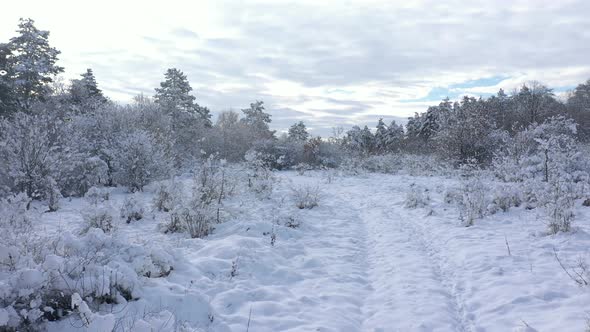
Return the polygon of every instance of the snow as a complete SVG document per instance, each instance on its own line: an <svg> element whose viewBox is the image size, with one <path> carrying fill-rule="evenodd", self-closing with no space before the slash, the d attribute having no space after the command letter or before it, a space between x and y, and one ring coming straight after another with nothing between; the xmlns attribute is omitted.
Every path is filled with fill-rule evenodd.
<svg viewBox="0 0 590 332"><path fill-rule="evenodd" d="M574 232L545 236L546 226L539 211L515 208L476 220L473 227L462 227L456 205L444 202L445 193L459 186L455 178L373 174L336 176L328 184L324 172L308 171L302 176L292 172L280 172L269 199L241 192L224 202L224 223L216 225L212 234L202 239L192 239L185 234L163 234L158 227L169 215L153 208L154 183L133 196L145 207L144 218L129 224L117 217L113 236L91 229L84 239L89 243L101 243L112 236L114 242L128 244L117 264L128 262L139 278L138 300L106 306L99 312L88 312L85 299L72 297L72 303L80 313L91 317L88 329L100 330L114 325L136 331L246 331L248 324L251 331L532 331L583 330L586 326L586 309L590 304L590 293L570 279L556 261L555 252L569 266L585 255L590 244L590 209L578 204ZM44 214L34 227L48 235L67 234L75 238L84 227L80 213L89 206L82 199L63 200L60 211ZM299 186L321 186L319 205L310 209L298 209L291 190ZM430 199L424 207L406 208L406 197L411 187L426 188ZM118 212L128 195L122 188L111 191L109 203ZM74 331L77 326L68 319L47 324L48 331ZM20 283L33 285L44 278L33 271L23 271ZM48 270L64 265L60 257L51 256L43 263ZM8 310L0 309L0 326L8 321ZM184 187L190 188L190 177L183 177Z"/></svg>

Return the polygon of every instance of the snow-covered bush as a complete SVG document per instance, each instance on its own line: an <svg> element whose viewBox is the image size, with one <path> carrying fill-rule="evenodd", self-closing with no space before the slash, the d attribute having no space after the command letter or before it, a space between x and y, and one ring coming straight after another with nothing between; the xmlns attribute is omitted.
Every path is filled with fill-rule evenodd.
<svg viewBox="0 0 590 332"><path fill-rule="evenodd" d="M0 272L5 277L4 282L0 283L0 313L5 314L8 318L0 322L0 330L26 330L37 327L43 322L58 320L73 314L82 320L82 325L87 326L105 317L97 313L103 304L123 304L143 296L138 276L155 278L168 275L173 269L174 259L164 248L152 248L148 250L143 246L134 246L105 233L98 229L92 229L79 238L68 232L62 233L51 239L36 238L37 251L14 256L14 264L12 268L0 263ZM17 247L16 251L25 252Z"/></svg>
<svg viewBox="0 0 590 332"><path fill-rule="evenodd" d="M488 205L487 209L490 214L493 214L499 211L507 212L511 208L520 206L522 202L521 193L517 186L512 184L500 184L495 186L492 193L491 203Z"/></svg>
<svg viewBox="0 0 590 332"><path fill-rule="evenodd" d="M115 156L117 166L115 172L114 176L118 184L125 185L133 192L143 190L143 187L152 181L161 179L167 175L170 169L170 164L164 154L163 148L159 146L149 133L139 130L134 132L127 134L120 138Z"/></svg>
<svg viewBox="0 0 590 332"><path fill-rule="evenodd" d="M61 165L59 172L59 184L62 192L67 196L84 196L87 191L92 187L108 184L108 173L109 169L107 163L98 157L89 157L82 155L78 158L74 158L71 165Z"/></svg>
<svg viewBox="0 0 590 332"><path fill-rule="evenodd" d="M321 188L318 186L307 185L304 185L291 188L292 196L295 202L295 205L300 209L311 209L314 207L318 206L321 196Z"/></svg>
<svg viewBox="0 0 590 332"><path fill-rule="evenodd" d="M105 206L91 206L88 210L83 213L84 225L82 232L84 233L89 231L90 229L95 228L101 229L103 232L108 233L112 232L114 228L113 215L112 217L111 209Z"/></svg>
<svg viewBox="0 0 590 332"><path fill-rule="evenodd" d="M2 167L0 167L0 178L6 178L13 192L23 192L33 199L44 199L46 192L47 178L53 175L57 168L59 160L59 150L54 138L56 129L49 124L55 120L43 115L31 115L23 113L16 113L11 120L0 118L0 160L2 160Z"/></svg>
<svg viewBox="0 0 590 332"><path fill-rule="evenodd" d="M121 208L120 214L121 218L125 219L127 223L131 223L133 221L137 221L142 219L144 214L144 208L143 203L137 193L133 194L127 195L125 199Z"/></svg>
<svg viewBox="0 0 590 332"><path fill-rule="evenodd" d="M545 191L542 197L541 202L545 210L548 220L548 230L550 234L555 234L559 232L570 232L574 218L575 192L575 187L573 183L566 178L554 179L548 183L545 183Z"/></svg>
<svg viewBox="0 0 590 332"><path fill-rule="evenodd" d="M429 206L430 202L430 196L427 188L414 183L410 185L410 186L406 194L404 202L404 206L407 208L423 208Z"/></svg>
<svg viewBox="0 0 590 332"><path fill-rule="evenodd" d="M172 210L178 202L180 202L182 198L182 183L171 180L158 183L156 189L155 194L153 199L153 203L157 210L160 211L168 212Z"/></svg>
<svg viewBox="0 0 590 332"><path fill-rule="evenodd" d="M461 192L459 188L453 187L447 187L443 192L443 201L447 204L460 204L462 201L463 197Z"/></svg>
<svg viewBox="0 0 590 332"><path fill-rule="evenodd" d="M465 180L462 187L463 197L462 201L459 206L460 212L460 219L464 226L472 226L475 220L482 218L487 214L487 208L489 204L489 200L487 196L488 189L485 184L481 176L476 174Z"/></svg>
<svg viewBox="0 0 590 332"><path fill-rule="evenodd" d="M47 180L48 182L46 186L46 188L47 192L45 196L47 197L49 210L50 212L54 212L58 210L60 206L60 200L62 197L61 193L58 186L56 182L53 178L49 177Z"/></svg>
<svg viewBox="0 0 590 332"><path fill-rule="evenodd" d="M91 187L85 194L84 197L87 203L91 205L96 206L103 202L108 201L110 198L110 191L106 188Z"/></svg>
<svg viewBox="0 0 590 332"><path fill-rule="evenodd" d="M268 198L272 193L276 179L275 178L271 168L264 155L255 151L249 151L245 156L248 168L248 188L263 198Z"/></svg>
<svg viewBox="0 0 590 332"><path fill-rule="evenodd" d="M214 210L210 206L190 207L183 207L179 206L174 209L170 215L170 219L167 224L163 225L162 229L165 233L188 232L192 238L201 238L209 235L213 228L214 223L216 222Z"/></svg>
<svg viewBox="0 0 590 332"><path fill-rule="evenodd" d="M211 156L202 164L198 171L195 172L194 179L193 196L194 200L193 204L197 206L200 205L209 205L215 201L219 201L226 194L223 190L227 189L226 184L226 179L225 170L223 169L224 161L220 161Z"/></svg>
<svg viewBox="0 0 590 332"><path fill-rule="evenodd" d="M296 170L299 175L304 175L306 171L313 169L313 167L312 166L305 163L299 163L293 167Z"/></svg>

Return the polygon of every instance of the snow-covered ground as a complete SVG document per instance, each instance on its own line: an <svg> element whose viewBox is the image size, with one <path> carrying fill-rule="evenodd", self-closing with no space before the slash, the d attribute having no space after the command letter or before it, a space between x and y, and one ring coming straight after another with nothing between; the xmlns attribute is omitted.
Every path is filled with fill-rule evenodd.
<svg viewBox="0 0 590 332"><path fill-rule="evenodd" d="M499 331L525 330L529 326L539 331L584 331L590 304L590 295L587 289L577 286L565 273L555 258L555 251L567 265L585 256L590 245L590 208L577 207L576 232L549 236L542 233L546 228L539 211L517 208L478 220L473 227L461 227L456 206L443 203L443 191L458 185L455 179L376 174L335 177L329 184L323 172L309 172L302 176L292 172L277 173L279 181L270 199L260 199L253 195L236 195L225 203L225 223L217 225L211 235L203 239L192 239L182 234L162 234L156 226L167 219L164 212L149 212L143 220L129 224L119 219L115 236L129 243L170 253L174 258L174 270L166 277L141 279L141 298L128 304L102 308L104 313L118 318L117 327L127 331L176 330L221 331ZM83 199L72 199L57 212L44 214L37 226L47 235L67 231L75 233L81 230ZM305 184L322 186L320 205L312 209L298 210L291 196L291 188ZM403 205L410 184L416 184L429 188L429 207L410 209ZM77 330L80 325L72 318L48 325L52 331ZM119 211L125 194L122 190L115 193L111 201L113 211ZM140 195L150 211L152 187Z"/></svg>

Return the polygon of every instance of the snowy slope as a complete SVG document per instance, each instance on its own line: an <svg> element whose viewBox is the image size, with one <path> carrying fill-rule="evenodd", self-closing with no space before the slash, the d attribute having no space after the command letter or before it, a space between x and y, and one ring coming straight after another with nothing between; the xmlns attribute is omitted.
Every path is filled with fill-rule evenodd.
<svg viewBox="0 0 590 332"><path fill-rule="evenodd" d="M477 221L473 227L460 227L457 209L441 201L444 188L457 185L454 179L384 175L380 174L338 177L328 184L322 172L309 172L302 176L287 172L278 174L280 180L271 199L260 199L252 195L237 195L226 204L226 222L217 226L213 234L204 239L191 239L181 234L161 234L156 225L167 217L164 213L152 212L143 220L130 224L120 221L116 235L132 243L173 252L176 264L168 277L142 279L142 298L126 305L103 309L119 318L118 327L128 330L171 330L178 329L208 331L379 331L510 331L529 326L539 331L580 331L585 328L590 296L587 289L581 288L568 278L554 257L554 249L566 263L572 263L580 256L584 256L590 244L588 211L579 207L576 233L547 236L540 233L546 228L537 211L518 208ZM39 226L46 233L80 229L82 201L74 199L57 212L44 214ZM323 193L319 206L309 210L298 210L292 200L290 188L303 184L320 185ZM411 183L418 183L430 189L430 207L410 209L404 207L405 195ZM53 331L76 330L76 325L68 320L48 325ZM121 190L112 200L113 210L118 211L125 195ZM148 206L152 200L148 188L142 197ZM299 222L300 226L293 229L286 224ZM277 238L272 245L273 232Z"/></svg>

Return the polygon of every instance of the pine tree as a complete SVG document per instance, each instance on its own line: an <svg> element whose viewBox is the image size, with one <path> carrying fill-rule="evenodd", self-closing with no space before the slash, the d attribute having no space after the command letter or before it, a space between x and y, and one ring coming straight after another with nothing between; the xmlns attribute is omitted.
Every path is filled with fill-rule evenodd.
<svg viewBox="0 0 590 332"><path fill-rule="evenodd" d="M290 140L297 141L301 141L306 142L309 137L305 124L301 121L298 121L300 122L294 124L289 128L288 133L288 137Z"/></svg>
<svg viewBox="0 0 590 332"><path fill-rule="evenodd" d="M388 148L387 145L387 128L382 118L380 118L376 127L376 131L374 136L375 144L375 148L377 152L382 153L386 152Z"/></svg>
<svg viewBox="0 0 590 332"><path fill-rule="evenodd" d="M396 123L394 119L387 128L385 143L387 147L388 152L397 152L401 148L403 141L404 137L404 133L403 126Z"/></svg>
<svg viewBox="0 0 590 332"><path fill-rule="evenodd" d="M80 75L81 79L72 80L69 91L70 95L70 102L75 106L79 108L81 112L93 111L102 105L107 102L107 100L99 88L92 70L89 68L86 72Z"/></svg>
<svg viewBox="0 0 590 332"><path fill-rule="evenodd" d="M250 108L242 109L243 114L244 113L245 117L240 120L242 124L249 128L251 135L254 140L259 139L268 139L274 137L274 131L269 130L269 124L271 121L271 117L269 113L265 113L265 109L263 105L263 101L258 101L250 104Z"/></svg>
<svg viewBox="0 0 590 332"><path fill-rule="evenodd" d="M187 78L183 73L183 72L175 68L169 68L165 74L165 81L160 83L160 88L156 88L155 102L161 106L163 110L169 113L184 112L190 113L194 111L194 105L195 97L190 94L192 90Z"/></svg>
<svg viewBox="0 0 590 332"><path fill-rule="evenodd" d="M53 77L59 73L63 72L63 68L56 65L60 51L50 46L48 41L49 31L39 30L35 27L33 19L21 19L17 31L19 35L10 39L8 46L11 54L7 56L10 77L9 79L12 90L16 100L17 107L21 110L28 111L35 101L42 100L49 94L50 90L48 84L53 82Z"/></svg>

